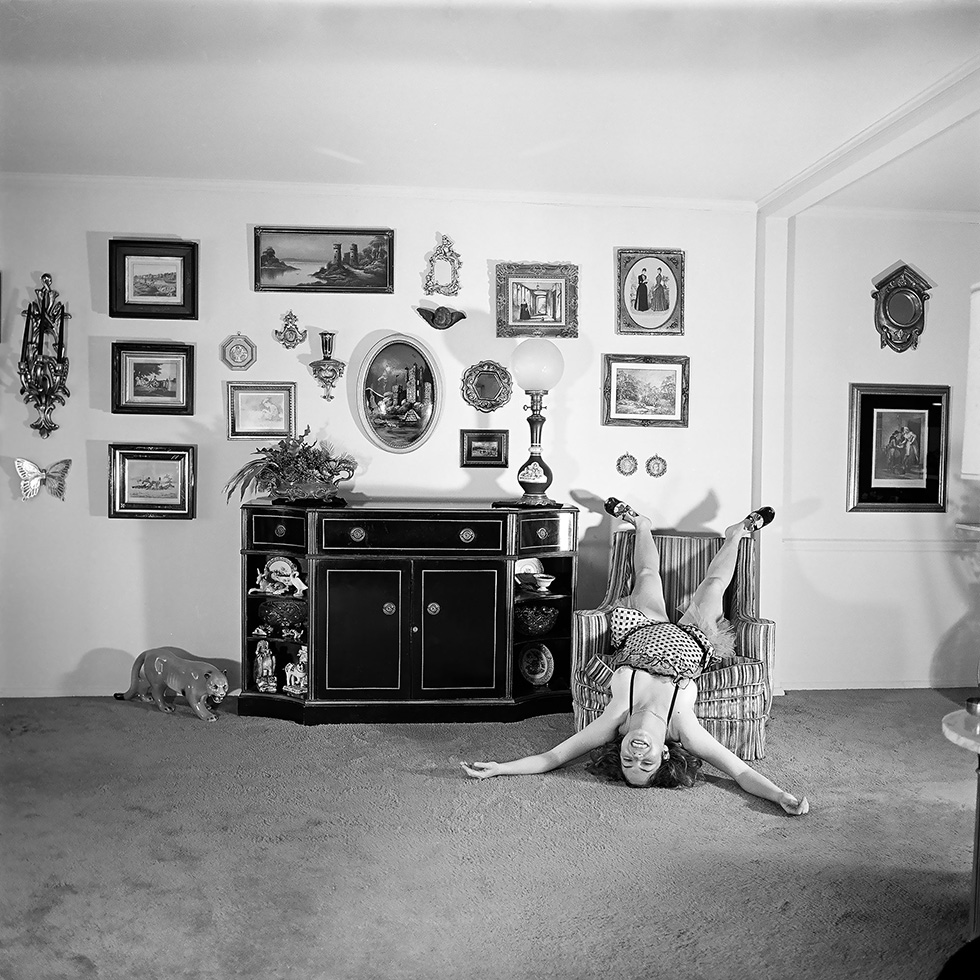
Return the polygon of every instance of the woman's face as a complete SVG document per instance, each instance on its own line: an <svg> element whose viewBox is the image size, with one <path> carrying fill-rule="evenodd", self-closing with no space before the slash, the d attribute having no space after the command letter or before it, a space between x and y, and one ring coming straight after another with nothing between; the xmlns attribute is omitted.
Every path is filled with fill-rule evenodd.
<svg viewBox="0 0 980 980"><path fill-rule="evenodd" d="M647 785L658 770L666 754L666 748L663 738L652 733L649 729L642 727L634 727L623 737L620 748L620 764L625 780L634 785Z"/></svg>

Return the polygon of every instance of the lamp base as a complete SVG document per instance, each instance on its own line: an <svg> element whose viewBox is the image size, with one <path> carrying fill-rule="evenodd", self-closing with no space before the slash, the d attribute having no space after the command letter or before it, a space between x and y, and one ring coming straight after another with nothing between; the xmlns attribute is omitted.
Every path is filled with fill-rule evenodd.
<svg viewBox="0 0 980 980"><path fill-rule="evenodd" d="M507 500L495 501L491 503L491 507L496 508L542 508L544 507L555 508L563 506L563 505L544 494L526 494L521 497Z"/></svg>

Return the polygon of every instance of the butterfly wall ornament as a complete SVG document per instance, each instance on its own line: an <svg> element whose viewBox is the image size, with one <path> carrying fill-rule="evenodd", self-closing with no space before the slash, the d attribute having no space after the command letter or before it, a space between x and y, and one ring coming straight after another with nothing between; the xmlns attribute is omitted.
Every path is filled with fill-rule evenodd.
<svg viewBox="0 0 980 980"><path fill-rule="evenodd" d="M39 492L42 485L47 487L50 494L60 500L64 501L65 497L67 475L72 463L72 459L64 459L56 462L46 469L42 469L33 462L23 458L15 458L15 465L17 472L21 479L22 499L26 501L36 496Z"/></svg>

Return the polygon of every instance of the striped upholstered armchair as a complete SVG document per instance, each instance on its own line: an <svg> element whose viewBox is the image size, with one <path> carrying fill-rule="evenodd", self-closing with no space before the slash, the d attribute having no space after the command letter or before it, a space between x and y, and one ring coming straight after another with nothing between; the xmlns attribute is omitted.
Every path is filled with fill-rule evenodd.
<svg viewBox="0 0 980 980"><path fill-rule="evenodd" d="M736 573L725 597L725 614L736 629L735 656L706 671L698 681L699 692L694 711L707 731L747 762L765 756L765 730L771 709L775 622L758 618L757 565L758 547L756 539L747 536L740 543ZM604 659L610 655L609 609L632 591L634 530L625 527L614 533L606 595L598 609L578 610L574 613L571 681L575 726L578 731L600 714L607 701L609 691L592 680L585 670L594 656ZM720 536L677 532L653 534L661 556L661 571L668 614L676 621L705 575L710 562L723 540Z"/></svg>

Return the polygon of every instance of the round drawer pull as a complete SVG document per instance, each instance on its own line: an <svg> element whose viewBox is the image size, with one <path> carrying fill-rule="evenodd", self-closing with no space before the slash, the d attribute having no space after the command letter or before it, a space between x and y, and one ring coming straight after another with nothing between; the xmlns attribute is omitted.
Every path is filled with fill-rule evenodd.
<svg viewBox="0 0 980 980"><path fill-rule="evenodd" d="M462 542L466 544L472 543L476 537L476 533L472 528L464 527L459 533L459 537Z"/></svg>
<svg viewBox="0 0 980 980"><path fill-rule="evenodd" d="M537 537L542 541L546 539L548 535L547 529L543 527L539 527L536 532Z"/></svg>
<svg viewBox="0 0 980 980"><path fill-rule="evenodd" d="M286 534L286 527L282 524L277 524L274 530L275 537L280 538L284 537Z"/></svg>
<svg viewBox="0 0 980 980"><path fill-rule="evenodd" d="M358 543L364 541L366 537L366 532L364 528L357 526L350 529L349 536L351 540Z"/></svg>
<svg viewBox="0 0 980 980"><path fill-rule="evenodd" d="M442 610L439 604L435 602L431 602L426 606L427 612L431 615L436 615Z"/></svg>
<svg viewBox="0 0 980 980"><path fill-rule="evenodd" d="M394 603L390 602L386 602L382 608L383 613L388 616L393 615L397 611L397 607Z"/></svg>

